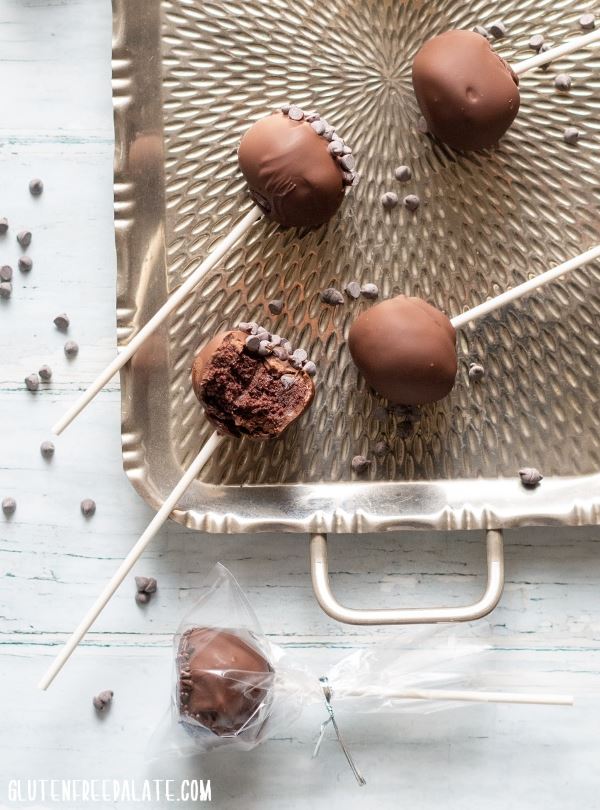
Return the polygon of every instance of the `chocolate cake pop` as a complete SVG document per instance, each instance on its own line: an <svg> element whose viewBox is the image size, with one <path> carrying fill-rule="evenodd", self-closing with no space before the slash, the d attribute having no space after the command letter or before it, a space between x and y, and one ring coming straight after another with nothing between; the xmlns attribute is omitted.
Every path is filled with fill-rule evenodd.
<svg viewBox="0 0 600 810"><path fill-rule="evenodd" d="M315 389L312 378L317 368L302 349L293 350L289 342L276 335L272 335L254 323L243 323L235 330L219 333L198 354L192 368L192 382L195 393L205 410L207 416L220 433L238 437L245 436L260 440L278 437L307 410L313 400Z"/></svg>
<svg viewBox="0 0 600 810"><path fill-rule="evenodd" d="M464 30L450 30L426 42L417 53L413 62L412 79L417 101L431 133L450 146L459 150L478 150L494 146L509 128L518 112L520 102L518 77L508 64L492 49L487 39L478 33Z"/></svg>
<svg viewBox="0 0 600 810"><path fill-rule="evenodd" d="M218 736L237 735L253 721L268 698L273 676L273 672L267 660L253 644L249 633L246 639L234 632L217 628L196 628L185 631L180 640L177 657L178 671L177 695L179 712L186 728L194 734L195 721Z"/></svg>
<svg viewBox="0 0 600 810"><path fill-rule="evenodd" d="M266 216L285 226L318 226L329 220L336 212L344 199L345 188L357 182L351 150L337 134L332 126L316 113L306 113L298 107L285 105L282 110L257 121L244 135L239 146L238 157L240 168L249 186L251 196Z"/></svg>
<svg viewBox="0 0 600 810"><path fill-rule="evenodd" d="M421 299L401 295L385 301L363 312L352 325L349 335L349 347L352 358L367 382L374 390L394 404L419 405L436 401L447 395L453 387L457 371L457 359L454 327L444 314Z"/></svg>

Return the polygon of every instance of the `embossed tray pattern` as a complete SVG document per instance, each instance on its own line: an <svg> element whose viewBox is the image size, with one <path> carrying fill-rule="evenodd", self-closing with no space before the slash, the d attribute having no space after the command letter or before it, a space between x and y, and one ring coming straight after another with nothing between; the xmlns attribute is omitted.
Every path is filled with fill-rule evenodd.
<svg viewBox="0 0 600 810"><path fill-rule="evenodd" d="M409 75L414 52L426 38L452 27L468 27L502 18L510 33L494 46L508 61L528 57L527 40L539 31L553 44L578 33L578 4L540 0L493 2L367 0L202 2L195 0L114 0L115 214L119 275L117 307L119 340L123 344L251 205L236 163L236 147L247 126L287 99L322 112L353 147L362 179L329 225L312 232L285 231L266 221L258 224L121 373L125 470L146 500L158 505L211 432L191 390L189 374L195 351L216 332L241 320L257 320L308 349L319 366L317 397L311 410L280 441L260 444L229 440L188 493L175 518L192 527L212 531L247 531L279 528L301 531L370 531L403 527L478 528L546 522L598 522L600 495L600 351L600 268L593 264L459 333L459 379L450 397L424 409L414 426L393 413L384 418L353 366L344 341L351 322L369 302L349 302L335 309L320 302L319 290L351 281L376 281L384 298L400 293L420 295L452 315L587 248L599 240L600 56L587 50L521 77L520 116L497 150L460 156L416 131L418 113ZM387 190L419 194L422 205L415 215L400 207L384 213L378 197ZM391 450L358 481L351 473L350 460L358 452L373 458L374 444L384 438ZM537 493L522 490L515 473L524 464L539 466L547 477ZM560 95L552 84L558 68L573 75L573 91ZM393 178L393 168L402 162L411 166L414 180L402 187ZM468 382L467 367L472 360L483 362L487 374L481 383ZM576 148L563 143L562 130L575 123L584 133ZM265 303L282 293L287 305L281 317L270 316Z"/></svg>

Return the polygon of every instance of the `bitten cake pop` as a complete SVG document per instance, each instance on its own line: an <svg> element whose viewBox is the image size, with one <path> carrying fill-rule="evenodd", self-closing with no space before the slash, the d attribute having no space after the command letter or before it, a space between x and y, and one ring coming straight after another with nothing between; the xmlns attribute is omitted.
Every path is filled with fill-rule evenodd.
<svg viewBox="0 0 600 810"><path fill-rule="evenodd" d="M305 351L301 349L293 350L289 341L269 333L254 323L239 324L238 329L218 334L200 351L192 366L192 382L195 393L204 408L208 418L221 434L238 437L245 436L260 440L276 438L304 413L313 400L315 388L311 375L316 372L316 366L309 360Z"/></svg>
<svg viewBox="0 0 600 810"><path fill-rule="evenodd" d="M380 303L362 313L352 325L349 335L349 349L355 363L370 386L393 404L420 405L436 401L447 395L453 387L457 371L457 362L455 330L448 318L441 312L421 299L401 295Z"/></svg>
<svg viewBox="0 0 600 810"><path fill-rule="evenodd" d="M250 127L241 140L238 155L240 168L248 184L251 196L266 216L285 226L318 226L329 220L336 212L344 199L345 189L357 181L351 149L344 142L331 125L316 113L306 113L295 105L285 106L280 111L258 121Z"/></svg>
<svg viewBox="0 0 600 810"><path fill-rule="evenodd" d="M238 734L254 720L258 712L268 699L273 673L268 661L251 642L250 637L245 639L233 632L217 628L195 628L185 631L180 640L177 658L178 670L177 694L179 712L185 727L193 734L197 723L220 737Z"/></svg>
<svg viewBox="0 0 600 810"><path fill-rule="evenodd" d="M479 33L465 30L450 30L426 42L417 53L413 62L412 79L417 101L431 133L450 146L459 150L479 150L495 145L511 125L518 112L520 102L518 77L508 64L492 49L487 39Z"/></svg>

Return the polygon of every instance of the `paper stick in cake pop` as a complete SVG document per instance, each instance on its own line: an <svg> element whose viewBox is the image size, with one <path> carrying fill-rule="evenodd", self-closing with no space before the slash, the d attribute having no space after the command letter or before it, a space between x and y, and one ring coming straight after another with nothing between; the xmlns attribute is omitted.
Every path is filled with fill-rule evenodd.
<svg viewBox="0 0 600 810"><path fill-rule="evenodd" d="M239 167L248 184L250 193L256 204L215 248L128 343L51 429L57 435L61 434L120 369L125 365L144 342L187 297L200 282L229 252L263 215L283 226L314 227L326 223L338 210L348 188L357 183L359 178L354 169L354 159L351 149L327 121L314 112L305 112L296 105L284 105L281 110L254 123L242 138L238 153Z"/></svg>
<svg viewBox="0 0 600 810"><path fill-rule="evenodd" d="M485 37L473 31L463 30L450 30L427 41L415 55L412 70L412 79L417 101L431 133L451 147L463 151L484 149L494 146L510 127L519 110L519 76L536 67L600 41L600 28L516 63L510 65L493 50Z"/></svg>
<svg viewBox="0 0 600 810"><path fill-rule="evenodd" d="M424 405L441 399L452 391L457 371L456 330L520 298L593 260L600 259L600 244L583 253L481 304L450 319L438 309L419 298L400 296L384 301L364 311L351 326L348 341L350 352L355 363L367 382L376 392L395 404L408 405Z"/></svg>
<svg viewBox="0 0 600 810"><path fill-rule="evenodd" d="M255 323L243 323L238 329L218 334L198 354L192 367L192 382L193 388L210 421L217 429L198 454L95 602L79 624L39 683L39 689L47 689L163 524L196 477L220 446L224 435L239 438L246 436L258 440L277 438L308 409L314 398L315 389L313 378L317 368L302 349L294 349L288 341L263 329Z"/></svg>

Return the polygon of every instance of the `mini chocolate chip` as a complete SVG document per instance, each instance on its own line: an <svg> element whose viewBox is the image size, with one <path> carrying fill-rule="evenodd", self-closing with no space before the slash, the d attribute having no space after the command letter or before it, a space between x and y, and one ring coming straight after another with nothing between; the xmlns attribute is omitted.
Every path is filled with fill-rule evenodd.
<svg viewBox="0 0 600 810"><path fill-rule="evenodd" d="M289 113L290 107L292 105L288 104L283 104L280 108L281 112L285 115L287 115Z"/></svg>
<svg viewBox="0 0 600 810"><path fill-rule="evenodd" d="M472 30L476 33L477 33L486 38L488 38L488 31L484 26L480 25L475 25Z"/></svg>
<svg viewBox="0 0 600 810"><path fill-rule="evenodd" d="M344 298L341 292L334 288L329 287L331 288L327 288L320 293L320 297L323 303L334 306L340 305L344 303Z"/></svg>
<svg viewBox="0 0 600 810"><path fill-rule="evenodd" d="M63 313L56 316L53 321L55 325L58 329L62 331L66 331L70 324L70 320L66 314Z"/></svg>
<svg viewBox="0 0 600 810"><path fill-rule="evenodd" d="M363 455L357 455L352 458L351 465L353 471L358 474L362 474L371 466L372 462Z"/></svg>
<svg viewBox="0 0 600 810"><path fill-rule="evenodd" d="M317 121L320 120L320 114L314 111L310 111L310 112L305 113L305 119L308 123L312 123Z"/></svg>
<svg viewBox="0 0 600 810"><path fill-rule="evenodd" d="M150 581L148 577L139 576L135 576L135 583L137 592L145 592L146 588Z"/></svg>
<svg viewBox="0 0 600 810"><path fill-rule="evenodd" d="M19 244L23 247L27 247L31 244L32 238L32 233L27 230L22 230L17 235L17 240Z"/></svg>
<svg viewBox="0 0 600 810"><path fill-rule="evenodd" d="M5 497L2 501L2 511L6 516L10 516L14 514L16 510L17 506L16 500L11 497Z"/></svg>
<svg viewBox="0 0 600 810"><path fill-rule="evenodd" d="M527 467L519 470L519 474L521 482L524 486L533 488L539 485L539 484L543 479L543 475L535 468Z"/></svg>
<svg viewBox="0 0 600 810"><path fill-rule="evenodd" d="M28 390L33 392L38 390L40 381L38 374L32 373L25 378L25 384Z"/></svg>
<svg viewBox="0 0 600 810"><path fill-rule="evenodd" d="M278 359L284 361L288 361L288 352L285 347L280 345L273 348L272 354Z"/></svg>
<svg viewBox="0 0 600 810"><path fill-rule="evenodd" d="M413 212L417 210L420 204L420 200L418 196L414 194L404 196L403 202L404 206L410 211Z"/></svg>
<svg viewBox="0 0 600 810"><path fill-rule="evenodd" d="M428 134L429 130L427 122L424 116L420 116L417 121L417 129L419 133L424 134Z"/></svg>
<svg viewBox="0 0 600 810"><path fill-rule="evenodd" d="M540 34L535 34L530 37L528 44L530 49L535 50L533 51L539 52L541 48L544 43L544 37Z"/></svg>
<svg viewBox="0 0 600 810"><path fill-rule="evenodd" d="M283 299L272 299L268 304L268 308L272 315L277 315L281 314L284 308L284 303Z"/></svg>
<svg viewBox="0 0 600 810"><path fill-rule="evenodd" d="M94 500L88 498L81 501L80 508L82 513L86 518L90 517L94 515L96 510L96 504Z"/></svg>
<svg viewBox="0 0 600 810"><path fill-rule="evenodd" d="M296 376L289 374L285 374L281 376L280 380L284 388L284 389L288 389L295 384L296 380Z"/></svg>
<svg viewBox="0 0 600 810"><path fill-rule="evenodd" d="M29 183L29 189L30 193L34 196L38 196L42 194L44 187L43 181L38 178L34 178Z"/></svg>
<svg viewBox="0 0 600 810"><path fill-rule="evenodd" d="M349 172L353 171L355 167L355 162L354 158L352 154L346 154L337 159L343 170Z"/></svg>
<svg viewBox="0 0 600 810"><path fill-rule="evenodd" d="M482 365L478 363L472 362L469 367L468 374L469 378L474 381L479 381L484 377L485 373L485 369Z"/></svg>
<svg viewBox="0 0 600 810"><path fill-rule="evenodd" d="M253 323L241 322L239 323L238 323L236 328L240 331L250 333L252 332L252 328L254 325Z"/></svg>
<svg viewBox="0 0 600 810"><path fill-rule="evenodd" d="M377 299L379 295L379 290L377 286L373 283L367 283L363 284L360 291L363 297L372 300Z"/></svg>
<svg viewBox="0 0 600 810"><path fill-rule="evenodd" d="M564 73L556 75L554 82L555 87L560 91L564 92L568 92L570 89L572 84L572 80L569 74Z"/></svg>
<svg viewBox="0 0 600 810"><path fill-rule="evenodd" d="M327 148L330 153L336 156L340 156L344 155L344 145L342 141L336 140L332 140L329 144Z"/></svg>
<svg viewBox="0 0 600 810"><path fill-rule="evenodd" d="M288 117L292 120L297 121L301 121L304 117L304 113L301 108L295 105L291 105L288 112Z"/></svg>
<svg viewBox="0 0 600 810"><path fill-rule="evenodd" d="M275 348L277 346L281 345L282 341L282 337L276 334L272 334L270 339L269 344L271 348Z"/></svg>
<svg viewBox="0 0 600 810"><path fill-rule="evenodd" d="M321 120L317 120L310 123L311 128L312 127L316 134L320 136L324 134L326 127L325 123Z"/></svg>
<svg viewBox="0 0 600 810"><path fill-rule="evenodd" d="M584 13L586 14L581 15L578 22L579 22L580 27L586 30L590 30L595 28L595 18L594 14L588 13Z"/></svg>
<svg viewBox="0 0 600 810"><path fill-rule="evenodd" d="M344 287L344 291L350 298L355 299L359 299L361 290L360 284L356 281L351 281Z"/></svg>
<svg viewBox="0 0 600 810"><path fill-rule="evenodd" d="M104 690L94 697L92 702L94 707L97 711L102 712L106 710L110 705L112 701L114 694L112 690Z"/></svg>
<svg viewBox="0 0 600 810"><path fill-rule="evenodd" d="M40 367L38 372L40 377L42 381L47 382L51 380L52 376L52 370L48 365L44 365Z"/></svg>
<svg viewBox="0 0 600 810"><path fill-rule="evenodd" d="M12 293L12 282L0 282L0 298L7 299L11 297Z"/></svg>
<svg viewBox="0 0 600 810"><path fill-rule="evenodd" d="M259 356L264 357L268 356L272 353L270 345L267 340L261 340L258 351L257 352Z"/></svg>
<svg viewBox="0 0 600 810"><path fill-rule="evenodd" d="M292 355L292 358L301 362L302 363L306 362L308 358L308 353L303 349L299 348L294 351Z"/></svg>
<svg viewBox="0 0 600 810"><path fill-rule="evenodd" d="M382 206L386 209L391 209L397 206L399 200L398 195L394 192L385 192L380 199Z"/></svg>
<svg viewBox="0 0 600 810"><path fill-rule="evenodd" d="M500 21L496 21L488 26L488 31L491 36L495 39L499 39L506 36L507 30L506 25Z"/></svg>
<svg viewBox="0 0 600 810"><path fill-rule="evenodd" d="M402 165L397 167L394 171L394 175L396 179L401 182L406 182L412 179L412 171L408 166Z"/></svg>
<svg viewBox="0 0 600 810"><path fill-rule="evenodd" d="M78 354L79 348L78 344L72 340L68 340L64 345L64 349L65 355L69 358L73 358Z"/></svg>
<svg viewBox="0 0 600 810"><path fill-rule="evenodd" d="M18 266L20 271L24 272L28 272L32 269L33 263L31 257L27 255L24 255L18 258Z"/></svg>
<svg viewBox="0 0 600 810"><path fill-rule="evenodd" d="M8 230L9 224L7 218L3 217L1 218L0 219L0 235L5 235Z"/></svg>
<svg viewBox="0 0 600 810"><path fill-rule="evenodd" d="M309 360L302 366L302 370L307 373L311 377L316 376L317 372L317 367L315 363Z"/></svg>
<svg viewBox="0 0 600 810"><path fill-rule="evenodd" d="M148 594L154 594L157 590L157 580L153 577L149 577L146 585L143 591Z"/></svg>
<svg viewBox="0 0 600 810"><path fill-rule="evenodd" d="M13 272L12 267L8 265L3 265L5 266L0 267L0 281L6 282L10 282L12 280Z"/></svg>
<svg viewBox="0 0 600 810"><path fill-rule="evenodd" d="M42 442L40 446L40 450L41 454L45 459L49 459L53 457L55 451L55 447L52 442L47 440Z"/></svg>
<svg viewBox="0 0 600 810"><path fill-rule="evenodd" d="M343 172L342 175L343 186L351 186L356 184L355 180L359 176L352 172Z"/></svg>
<svg viewBox="0 0 600 810"><path fill-rule="evenodd" d="M563 135L563 139L567 144L574 145L578 142L580 135L580 131L575 127L570 126L565 129Z"/></svg>

